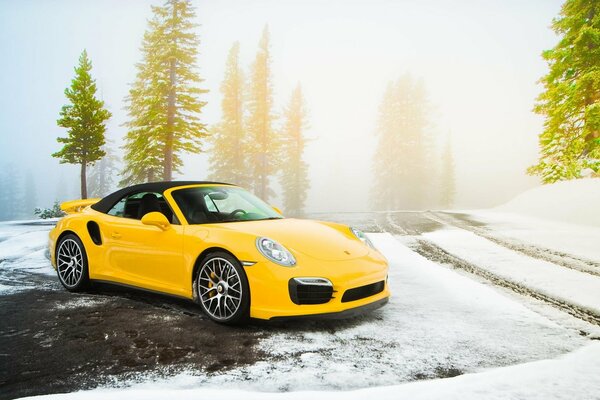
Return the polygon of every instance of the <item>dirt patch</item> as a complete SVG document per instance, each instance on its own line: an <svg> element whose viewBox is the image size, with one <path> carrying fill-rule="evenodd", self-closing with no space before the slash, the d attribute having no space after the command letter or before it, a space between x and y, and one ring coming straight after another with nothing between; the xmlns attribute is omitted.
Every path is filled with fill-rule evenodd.
<svg viewBox="0 0 600 400"><path fill-rule="evenodd" d="M0 334L0 399L92 388L119 379L127 379L141 372L167 376L183 370L214 372L256 362L266 356L255 348L259 339L266 334L262 329L255 327L226 327L218 325L205 318L193 304L161 296L142 293L122 293L117 289L104 288L95 293L74 294L64 291L42 290L29 291L0 297L0 308L3 314Z"/></svg>

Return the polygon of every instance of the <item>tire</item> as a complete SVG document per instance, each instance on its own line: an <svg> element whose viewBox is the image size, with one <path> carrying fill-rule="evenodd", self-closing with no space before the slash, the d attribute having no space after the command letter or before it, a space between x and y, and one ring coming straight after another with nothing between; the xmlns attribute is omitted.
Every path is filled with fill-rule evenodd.
<svg viewBox="0 0 600 400"><path fill-rule="evenodd" d="M248 281L244 270L240 262L230 254L223 252L214 252L203 258L197 271L195 282L199 304L206 315L212 320L218 323L232 325L244 323L249 319L250 293Z"/></svg>
<svg viewBox="0 0 600 400"><path fill-rule="evenodd" d="M57 273L60 283L68 290L74 292L81 291L89 287L89 275L87 255L84 245L76 235L72 234L67 234L60 239L56 249L56 257Z"/></svg>

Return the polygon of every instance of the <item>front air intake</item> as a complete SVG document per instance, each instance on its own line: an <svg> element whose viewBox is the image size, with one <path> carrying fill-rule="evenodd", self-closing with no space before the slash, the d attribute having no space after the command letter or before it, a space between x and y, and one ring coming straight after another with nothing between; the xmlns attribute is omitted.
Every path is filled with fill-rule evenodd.
<svg viewBox="0 0 600 400"><path fill-rule="evenodd" d="M317 304L323 304L329 302L333 297L333 286L329 280L322 278L292 278L288 283L291 301L298 305Z"/></svg>
<svg viewBox="0 0 600 400"><path fill-rule="evenodd" d="M375 295L383 291L385 286L384 280L379 282L375 283L351 289L347 290L344 294L341 301L346 302L354 301Z"/></svg>

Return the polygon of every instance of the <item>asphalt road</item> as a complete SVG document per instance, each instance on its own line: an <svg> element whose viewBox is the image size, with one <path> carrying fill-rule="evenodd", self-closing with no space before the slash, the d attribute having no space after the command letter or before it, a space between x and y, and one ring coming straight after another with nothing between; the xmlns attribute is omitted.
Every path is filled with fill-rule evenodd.
<svg viewBox="0 0 600 400"><path fill-rule="evenodd" d="M273 323L254 322L245 327L224 327L209 321L194 304L163 296L105 285L96 285L89 293L73 294L62 289L56 277L10 267L16 260L0 260L0 282L24 287L0 296L0 400L39 394L66 392L139 379L151 376L161 377L173 375L191 368L215 374L263 362L274 362L281 358L281 354L266 351L258 345L260 341L280 335L289 336L318 332L332 335L382 317L379 313L342 321L292 321ZM369 232L388 232L409 237L441 228L445 222L476 230L483 225L466 215L434 213L399 212L395 213L363 213L315 215L310 217L347 223ZM432 260L472 272L447 253L420 241L410 241L412 249ZM458 375L464 371L451 365L433 366L430 373L411 375L410 379L425 379ZM563 257L565 263L573 262Z"/></svg>

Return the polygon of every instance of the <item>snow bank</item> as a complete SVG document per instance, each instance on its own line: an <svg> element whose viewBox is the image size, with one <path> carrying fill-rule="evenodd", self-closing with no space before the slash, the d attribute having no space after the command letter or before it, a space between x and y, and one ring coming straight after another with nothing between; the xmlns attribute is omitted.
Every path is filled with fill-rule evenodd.
<svg viewBox="0 0 600 400"><path fill-rule="evenodd" d="M576 351L556 359L533 362L509 367L494 369L480 373L464 375L452 378L416 382L400 385L363 389L352 391L307 391L275 393L207 388L189 388L183 380L179 389L170 385L148 383L139 388L123 389L101 389L85 392L40 396L35 399L66 399L99 400L122 399L132 400L141 399L148 400L174 398L181 400L209 398L259 400L300 400L311 399L346 400L371 398L423 400L428 399L458 400L525 399L531 400L566 399L600 399L600 343L592 343Z"/></svg>
<svg viewBox="0 0 600 400"><path fill-rule="evenodd" d="M600 178L591 178L559 182L534 188L524 192L505 204L494 209L501 212L510 212L549 219L553 219L576 224L600 226Z"/></svg>

